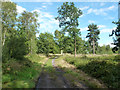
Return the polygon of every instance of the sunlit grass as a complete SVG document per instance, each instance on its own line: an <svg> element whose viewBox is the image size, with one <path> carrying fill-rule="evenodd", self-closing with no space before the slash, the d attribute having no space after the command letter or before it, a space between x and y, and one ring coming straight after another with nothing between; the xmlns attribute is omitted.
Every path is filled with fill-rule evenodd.
<svg viewBox="0 0 120 90"><path fill-rule="evenodd" d="M45 57L40 58L42 57L38 56L39 55L33 55L31 56L25 56L25 58L24 58L25 60L21 60L23 61L12 59L10 60L5 63L3 63L3 70L2 83L2 87L5 88L34 88L38 77L39 77L40 73L42 70L41 63L39 63L40 61L45 59Z"/></svg>

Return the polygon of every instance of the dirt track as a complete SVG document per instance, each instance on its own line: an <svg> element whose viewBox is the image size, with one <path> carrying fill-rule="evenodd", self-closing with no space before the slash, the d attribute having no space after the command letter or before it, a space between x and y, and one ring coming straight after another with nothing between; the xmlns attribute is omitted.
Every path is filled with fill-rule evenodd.
<svg viewBox="0 0 120 90"><path fill-rule="evenodd" d="M34 89L38 90L40 88L71 88L69 81L67 81L63 75L64 72L57 67L56 67L54 63L55 59L55 57L52 61L52 65L55 69L56 73L54 73L54 76L43 70L40 76L36 85L36 88ZM82 88L85 86L80 87Z"/></svg>
<svg viewBox="0 0 120 90"><path fill-rule="evenodd" d="M67 82L63 76L62 77L62 73L56 66L55 68L54 61L56 59L53 59L52 62L53 67L56 69L56 72L54 77L48 73L43 70L40 76L36 85L36 90L40 88L70 88L69 84L67 84ZM43 67L43 69L44 69L44 68Z"/></svg>

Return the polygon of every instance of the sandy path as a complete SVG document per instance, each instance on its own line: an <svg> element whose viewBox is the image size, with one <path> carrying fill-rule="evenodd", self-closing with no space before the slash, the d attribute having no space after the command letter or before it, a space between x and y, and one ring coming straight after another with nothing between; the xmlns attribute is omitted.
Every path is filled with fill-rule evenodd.
<svg viewBox="0 0 120 90"><path fill-rule="evenodd" d="M59 69L60 68L55 67L54 62L55 59L53 59L52 62L52 64L56 71L57 72L53 74L56 75L54 77L48 73L43 70L40 76L36 85L36 90L38 90L40 88L70 88L70 86L67 81L63 76L62 74L64 73Z"/></svg>

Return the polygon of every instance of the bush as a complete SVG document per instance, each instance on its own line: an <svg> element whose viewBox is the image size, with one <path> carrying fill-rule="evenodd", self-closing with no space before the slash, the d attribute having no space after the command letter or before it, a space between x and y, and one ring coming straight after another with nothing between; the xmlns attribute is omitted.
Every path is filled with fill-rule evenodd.
<svg viewBox="0 0 120 90"><path fill-rule="evenodd" d="M41 72L41 64L30 60L31 57L32 59L31 55L28 60L28 58L25 58L25 59L21 61L22 60L11 59L3 63L2 68L3 66L2 71L3 71L2 80L3 88L34 88L35 86L35 81L33 80L37 80L38 77L40 72ZM39 56L35 55L33 56L37 56L35 59L34 57L35 60L39 58L37 57Z"/></svg>
<svg viewBox="0 0 120 90"><path fill-rule="evenodd" d="M103 81L108 87L116 88L120 88L120 86L118 85L120 82L120 66L118 62L115 61L120 59L119 57L120 57L120 56L115 56L115 57L112 56L111 58L106 56L105 58L105 56L101 57L91 57L89 58L85 56L83 57L78 57L80 58L76 57L77 58L70 57L66 57L65 59L68 63L73 64L78 68L76 69L80 69L82 70L86 73L87 73L92 76L98 79Z"/></svg>

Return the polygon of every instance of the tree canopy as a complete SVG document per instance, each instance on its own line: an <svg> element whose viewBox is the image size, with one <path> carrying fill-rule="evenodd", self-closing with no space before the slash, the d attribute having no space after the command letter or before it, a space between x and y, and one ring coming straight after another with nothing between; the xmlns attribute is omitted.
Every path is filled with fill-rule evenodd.
<svg viewBox="0 0 120 90"><path fill-rule="evenodd" d="M76 37L80 35L80 29L77 29L78 25L79 25L78 20L78 18L82 15L82 11L78 8L74 6L76 5L72 2L68 3L69 2L65 2L65 3L62 4L64 5L60 5L62 6L58 8L58 15L55 19L59 20L59 27L62 28L63 33L64 32L68 32L70 36L74 38L74 42L75 44L74 46L75 50L75 55L76 57Z"/></svg>
<svg viewBox="0 0 120 90"><path fill-rule="evenodd" d="M120 54L120 20L119 18L118 22L111 22L117 25L117 28L114 30L112 30L112 34L108 36L113 36L115 33L115 38L113 38L114 42L114 43L112 44L116 46L111 50L115 53L115 51L119 51Z"/></svg>
<svg viewBox="0 0 120 90"><path fill-rule="evenodd" d="M97 44L98 39L100 39L98 35L100 34L100 31L98 29L97 25L96 25L92 23L93 24L91 24L87 27L90 29L86 31L90 31L89 32L86 37L86 38L90 38L88 39L90 44L93 48L93 54L95 54L95 44Z"/></svg>

